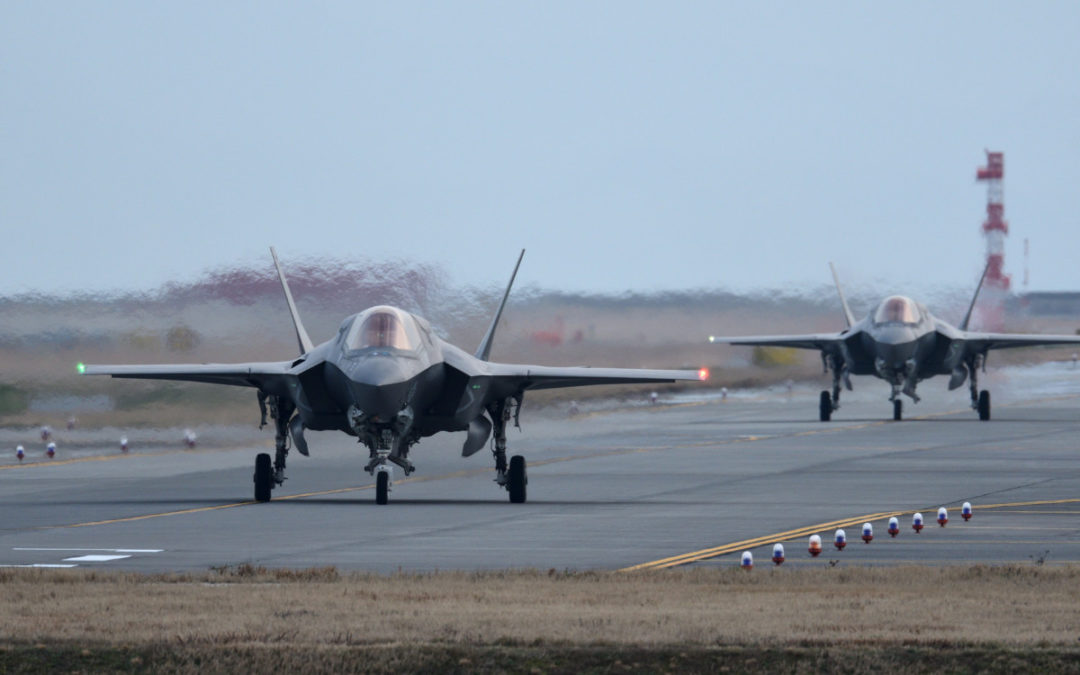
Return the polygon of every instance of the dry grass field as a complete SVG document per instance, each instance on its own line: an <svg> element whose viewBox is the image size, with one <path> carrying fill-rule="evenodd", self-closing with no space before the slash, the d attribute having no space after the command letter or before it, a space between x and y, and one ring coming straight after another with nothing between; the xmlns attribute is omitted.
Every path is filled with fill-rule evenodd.
<svg viewBox="0 0 1080 675"><path fill-rule="evenodd" d="M640 573L528 571L381 576L339 573L333 569L267 570L245 566L198 574L144 575L74 571L0 570L0 671L265 672L271 670L361 672L867 672L951 672L1080 671L1080 568L1009 567L885 568L823 568L817 569L707 569Z"/></svg>

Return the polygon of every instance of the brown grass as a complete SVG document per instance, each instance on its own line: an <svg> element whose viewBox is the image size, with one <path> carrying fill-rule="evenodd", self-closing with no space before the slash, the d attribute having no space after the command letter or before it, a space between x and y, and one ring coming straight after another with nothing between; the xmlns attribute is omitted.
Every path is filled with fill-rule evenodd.
<svg viewBox="0 0 1080 675"><path fill-rule="evenodd" d="M72 571L4 570L0 573L0 634L12 642L83 641L140 645L164 640L184 644L247 644L342 645L411 643L629 645L953 644L1026 646L1075 645L1080 637L1080 568L988 567L819 569L697 570L638 573L527 571L383 576L339 573L332 569L269 571L246 567L202 574L151 576Z"/></svg>
<svg viewBox="0 0 1080 675"><path fill-rule="evenodd" d="M71 570L0 570L0 671L265 672L269 670L359 672L487 671L492 672L717 672L721 671L854 672L883 669L905 672L948 670L1006 672L1022 666L1056 671L1080 669L1080 568L1008 567L759 569L749 572L733 568L636 573L532 571L379 575L341 574L334 569L270 570L244 565L194 574L143 575Z"/></svg>

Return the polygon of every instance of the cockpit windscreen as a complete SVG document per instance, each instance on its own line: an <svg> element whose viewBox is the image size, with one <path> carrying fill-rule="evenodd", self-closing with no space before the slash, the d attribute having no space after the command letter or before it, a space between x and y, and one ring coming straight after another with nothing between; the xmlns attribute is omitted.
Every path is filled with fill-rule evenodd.
<svg viewBox="0 0 1080 675"><path fill-rule="evenodd" d="M921 319L921 315L915 302L909 298L902 296L892 296L885 299L879 306L874 316L874 324L894 323L917 324Z"/></svg>
<svg viewBox="0 0 1080 675"><path fill-rule="evenodd" d="M416 350L420 342L418 332L410 317L396 308L388 307L374 307L362 313L356 317L345 339L346 349L350 351L373 348L389 348L410 351Z"/></svg>

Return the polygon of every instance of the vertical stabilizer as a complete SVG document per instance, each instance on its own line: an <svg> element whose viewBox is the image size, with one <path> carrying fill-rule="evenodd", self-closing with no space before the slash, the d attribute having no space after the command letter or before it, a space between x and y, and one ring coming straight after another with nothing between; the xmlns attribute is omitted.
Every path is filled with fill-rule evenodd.
<svg viewBox="0 0 1080 675"><path fill-rule="evenodd" d="M288 284L279 262L275 249L271 245L270 249L277 272L287 303L292 319L296 333L300 349L301 355L308 353L313 349L313 344L301 321Z"/></svg>
<svg viewBox="0 0 1080 675"><path fill-rule="evenodd" d="M847 328L851 328L855 321L854 317L851 311L843 292L834 266L831 261L829 264L833 278L842 306L847 327Z"/></svg>
<svg viewBox="0 0 1080 675"><path fill-rule="evenodd" d="M489 357L496 329L506 304L511 289L525 252L526 250L522 249L497 311L475 354L476 358L486 362Z"/></svg>
<svg viewBox="0 0 1080 675"><path fill-rule="evenodd" d="M980 291L990 268L990 261L988 260L974 294L966 314L959 328L964 331L968 330L969 323Z"/></svg>

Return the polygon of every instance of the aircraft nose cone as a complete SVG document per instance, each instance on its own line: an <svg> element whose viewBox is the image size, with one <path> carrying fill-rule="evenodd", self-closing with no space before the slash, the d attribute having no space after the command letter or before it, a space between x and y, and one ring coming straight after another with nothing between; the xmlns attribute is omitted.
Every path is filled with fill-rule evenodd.
<svg viewBox="0 0 1080 675"><path fill-rule="evenodd" d="M902 365L915 356L917 344L917 337L912 329L905 327L889 327L875 335L877 357L893 368Z"/></svg>
<svg viewBox="0 0 1080 675"><path fill-rule="evenodd" d="M369 417L385 422L392 420L405 406L408 401L409 388L408 383L401 382L380 386L372 386L360 383L353 383L350 388L354 406L365 413Z"/></svg>
<svg viewBox="0 0 1080 675"><path fill-rule="evenodd" d="M384 421L390 421L408 402L410 391L410 374L398 359L391 357L373 357L361 361L352 365L347 374L349 379L348 388L352 404L370 417L377 417Z"/></svg>
<svg viewBox="0 0 1080 675"><path fill-rule="evenodd" d="M354 363L348 370L349 379L354 382L374 387L379 387L407 380L408 374L400 361L396 358L383 356L373 356Z"/></svg>

